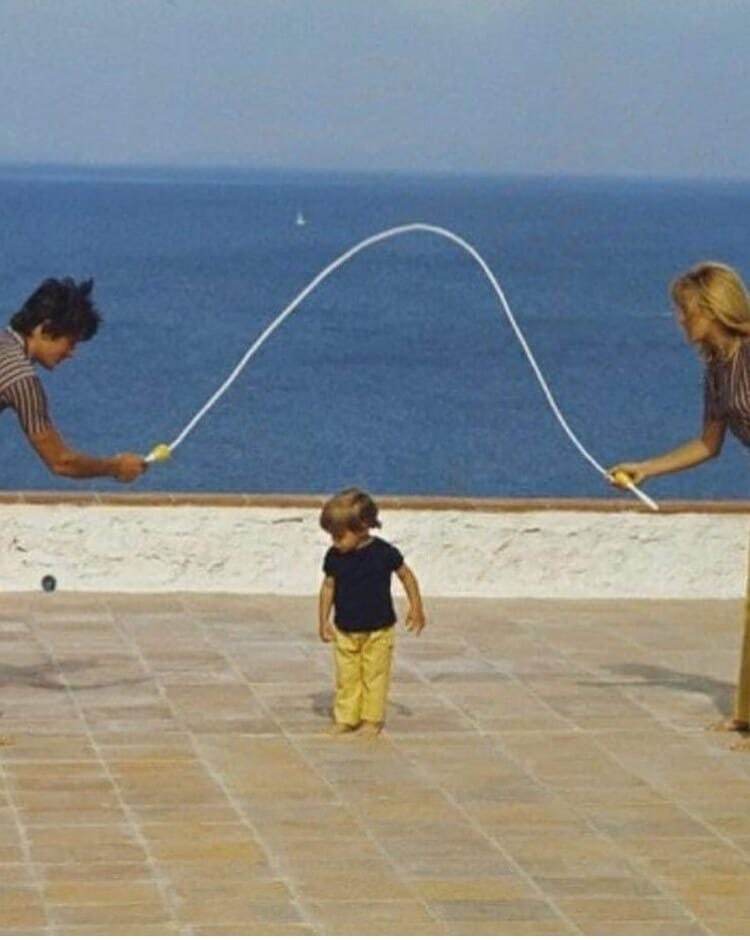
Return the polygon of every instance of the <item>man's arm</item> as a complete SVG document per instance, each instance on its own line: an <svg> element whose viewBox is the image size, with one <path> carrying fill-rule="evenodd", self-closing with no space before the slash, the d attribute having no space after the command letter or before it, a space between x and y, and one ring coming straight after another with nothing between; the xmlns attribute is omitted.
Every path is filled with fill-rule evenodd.
<svg viewBox="0 0 750 940"><path fill-rule="evenodd" d="M412 571L405 563L395 571L403 585L409 602L409 608L406 619L407 629L419 635L426 624L426 619L423 608L420 590L416 577Z"/></svg>
<svg viewBox="0 0 750 940"><path fill-rule="evenodd" d="M324 642L329 642L335 638L335 632L330 620L331 612L333 605L335 580L332 576L325 576L322 582L319 594L319 633L320 639Z"/></svg>
<svg viewBox="0 0 750 940"><path fill-rule="evenodd" d="M141 475L148 466L140 455L125 453L105 458L98 458L72 450L64 441L54 425L48 424L43 430L29 434L28 438L31 444L50 471L58 475L72 478L113 477L123 483L131 482Z"/></svg>

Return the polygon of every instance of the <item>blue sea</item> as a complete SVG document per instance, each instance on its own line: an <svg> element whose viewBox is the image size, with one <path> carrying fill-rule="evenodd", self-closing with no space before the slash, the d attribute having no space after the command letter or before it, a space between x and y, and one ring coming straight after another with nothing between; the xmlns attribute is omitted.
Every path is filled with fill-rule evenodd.
<svg viewBox="0 0 750 940"><path fill-rule="evenodd" d="M258 334L320 270L360 240L383 229L416 221L447 227L473 244L492 268L571 428L603 465L665 451L699 432L702 412L701 365L674 322L666 288L673 275L700 259L720 259L750 275L750 184L210 171L81 172L16 168L0 171L0 321L5 322L45 276L93 277L104 328L67 363L43 377L58 428L75 448L102 455L128 449L146 453L154 443L172 440L226 377ZM224 397L164 465L155 465L133 490L326 493L356 482L376 493L517 497L611 497L612 491L571 445L554 418L484 275L468 255L443 239L422 233L403 236L369 248L325 281L273 335ZM656 498L748 498L750 470L744 450L729 438L720 459L684 474L650 481L647 488ZM51 475L26 444L11 412L0 415L0 486L4 489L121 490L113 480L68 481ZM299 211L308 224L294 224Z"/></svg>

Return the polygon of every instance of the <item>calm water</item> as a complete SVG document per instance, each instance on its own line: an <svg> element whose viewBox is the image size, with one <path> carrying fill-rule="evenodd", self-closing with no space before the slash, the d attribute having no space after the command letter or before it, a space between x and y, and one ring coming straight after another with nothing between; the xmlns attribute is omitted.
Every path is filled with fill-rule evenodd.
<svg viewBox="0 0 750 940"><path fill-rule="evenodd" d="M750 185L267 174L143 179L34 177L8 174L0 178L3 323L45 275L95 276L95 296L106 320L100 335L54 374L43 374L57 425L75 447L101 454L127 449L146 452L153 443L172 440L224 378L262 328L330 261L364 237L394 225L420 220L450 228L474 244L494 270L571 427L603 464L667 449L698 431L701 417L700 365L671 318L666 287L672 275L701 258L722 259L750 275ZM559 430L483 275L468 255L436 236L417 234L386 242L363 253L324 283L276 333L224 398L183 444L170 464L154 468L135 489L272 492L327 492L355 482L380 493L504 496L608 496L612 494ZM654 497L749 497L750 482L746 452L729 440L721 459L691 472L649 483ZM105 481L75 482L52 477L25 444L8 412L0 416L1 488L115 489ZM309 219L303 228L294 224L298 209Z"/></svg>

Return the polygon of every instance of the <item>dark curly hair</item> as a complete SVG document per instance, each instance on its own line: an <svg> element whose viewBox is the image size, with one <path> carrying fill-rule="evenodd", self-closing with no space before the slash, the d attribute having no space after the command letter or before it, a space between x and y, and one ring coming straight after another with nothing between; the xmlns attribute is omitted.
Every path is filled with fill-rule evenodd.
<svg viewBox="0 0 750 940"><path fill-rule="evenodd" d="M70 276L59 280L52 278L44 280L25 302L22 307L10 320L10 326L22 335L29 335L38 325L43 324L45 332L52 337L68 336L78 341L87 341L95 335L101 321L101 316L92 302L91 297L94 281L90 279L76 283Z"/></svg>

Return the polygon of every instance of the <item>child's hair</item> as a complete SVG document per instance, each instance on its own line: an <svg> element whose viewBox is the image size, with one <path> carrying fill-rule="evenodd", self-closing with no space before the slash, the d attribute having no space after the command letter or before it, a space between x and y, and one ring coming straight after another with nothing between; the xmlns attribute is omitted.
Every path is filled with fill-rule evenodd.
<svg viewBox="0 0 750 940"><path fill-rule="evenodd" d="M347 531L358 533L366 531L371 528L381 528L378 518L378 507L370 495L359 488L352 487L344 490L327 500L322 509L319 520L321 528L335 537L341 536Z"/></svg>
<svg viewBox="0 0 750 940"><path fill-rule="evenodd" d="M717 262L701 262L676 278L670 285L670 295L677 306L683 307L686 300L691 299L707 317L717 321L730 333L741 336L750 335L750 301L746 287L737 272L727 265Z"/></svg>

